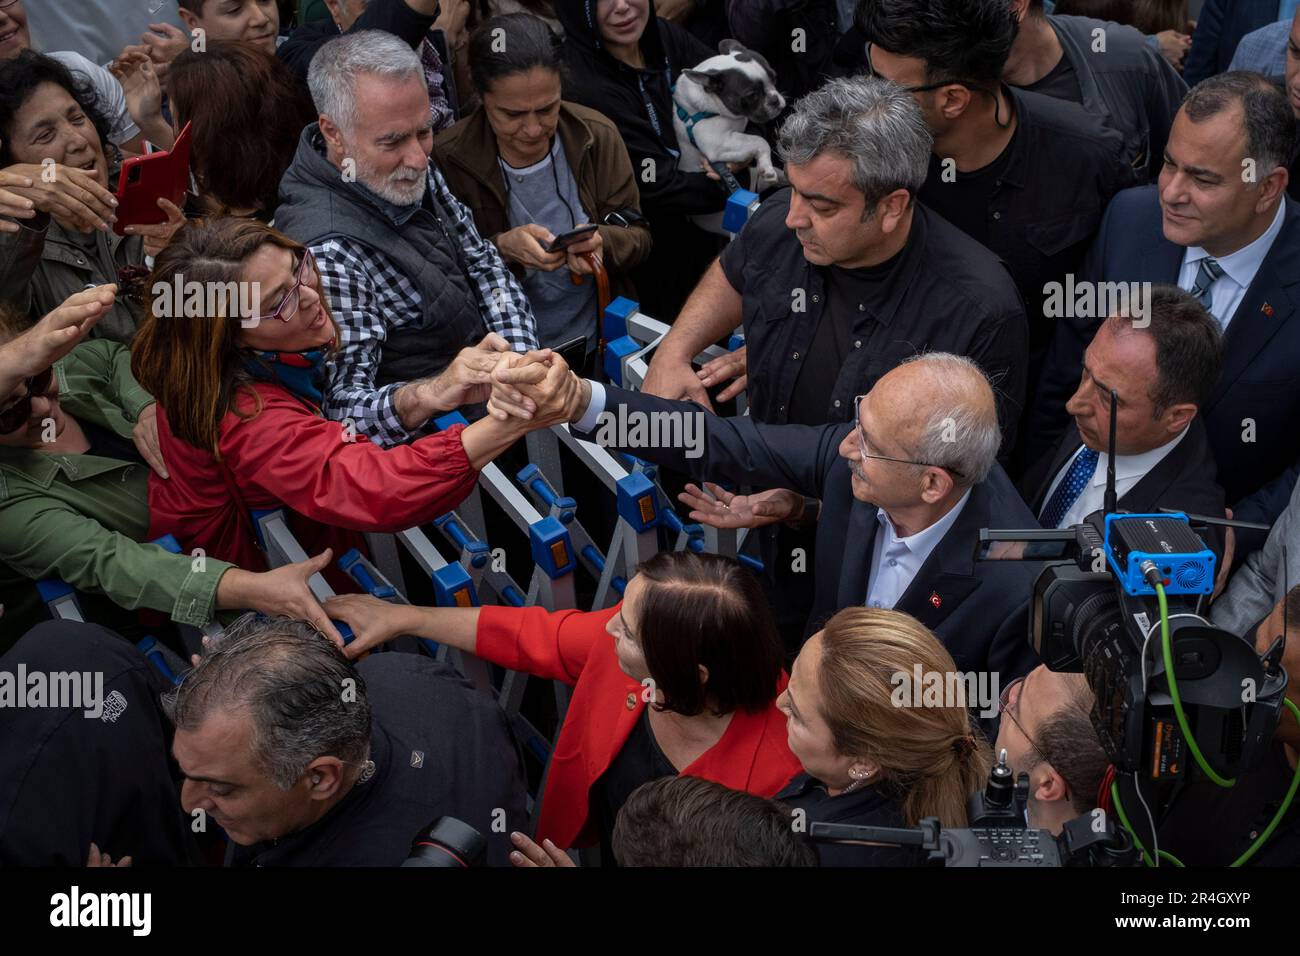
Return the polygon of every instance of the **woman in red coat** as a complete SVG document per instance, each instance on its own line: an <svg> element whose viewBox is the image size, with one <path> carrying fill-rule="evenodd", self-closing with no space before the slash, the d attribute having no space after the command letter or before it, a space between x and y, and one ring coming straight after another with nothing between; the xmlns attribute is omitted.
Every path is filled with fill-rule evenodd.
<svg viewBox="0 0 1300 956"><path fill-rule="evenodd" d="M733 560L688 552L661 552L642 564L617 607L595 612L564 611L552 613L536 608L426 608L390 604L362 595L343 595L324 605L331 618L348 622L357 638L344 650L352 658L400 633L428 637L509 668L572 685L572 699L552 753L536 829L537 840L549 839L559 847L602 845L602 861L613 862L610 839L618 810L630 792L649 780L684 772L766 797L774 794L802 768L787 746L786 719L774 704L786 684L780 642L757 580Z"/></svg>
<svg viewBox="0 0 1300 956"><path fill-rule="evenodd" d="M319 411L327 361L340 333L321 294L320 278L309 253L297 243L254 220L225 218L188 223L159 256L154 271L153 306L132 344L132 370L140 384L158 399L158 443L171 477L150 480L151 536L173 533L187 552L195 548L249 570L264 568L249 510L287 507L289 527L311 554L329 545L337 555L362 543L361 532L399 531L428 521L455 507L473 488L479 470L527 431L551 423L543 413L529 420L488 418L384 450L339 422L325 419ZM491 334L479 346L463 350L445 373L421 385L433 391L435 406L447 410L488 397L491 369L507 343ZM264 315L247 316L250 289L260 289ZM353 589L345 576L335 571L334 586Z"/></svg>

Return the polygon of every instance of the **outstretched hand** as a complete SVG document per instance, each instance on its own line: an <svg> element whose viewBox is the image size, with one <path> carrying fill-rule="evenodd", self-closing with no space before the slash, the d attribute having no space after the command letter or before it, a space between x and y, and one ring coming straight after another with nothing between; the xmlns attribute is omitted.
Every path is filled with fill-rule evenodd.
<svg viewBox="0 0 1300 956"><path fill-rule="evenodd" d="M733 494L715 483L705 482L705 490L690 482L677 498L691 508L690 518L696 522L723 529L755 528L798 518L803 511L803 497L788 489L775 489L745 496Z"/></svg>

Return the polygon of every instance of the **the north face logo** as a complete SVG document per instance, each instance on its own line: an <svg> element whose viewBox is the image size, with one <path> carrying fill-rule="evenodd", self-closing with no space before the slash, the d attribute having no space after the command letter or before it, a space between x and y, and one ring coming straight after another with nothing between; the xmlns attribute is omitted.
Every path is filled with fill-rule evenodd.
<svg viewBox="0 0 1300 956"><path fill-rule="evenodd" d="M108 694L104 701L103 710L100 720L114 724L127 708L127 701L121 693L115 690Z"/></svg>

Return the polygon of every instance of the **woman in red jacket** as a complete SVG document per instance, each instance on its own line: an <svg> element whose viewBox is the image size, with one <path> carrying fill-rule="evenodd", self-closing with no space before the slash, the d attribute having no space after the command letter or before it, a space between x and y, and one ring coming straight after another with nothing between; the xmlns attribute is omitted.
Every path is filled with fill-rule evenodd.
<svg viewBox="0 0 1300 956"><path fill-rule="evenodd" d="M631 791L650 780L683 772L767 797L775 793L802 768L787 746L786 720L774 703L786 685L781 646L758 581L733 560L688 552L661 552L642 564L617 607L595 612L565 611L550 613L538 608L426 608L390 604L362 595L344 595L325 604L327 614L352 626L356 638L344 651L352 658L400 633L428 637L505 667L573 685L571 701L551 758L535 833L560 847L602 845L602 861L613 862L610 839L618 810Z"/></svg>
<svg viewBox="0 0 1300 956"><path fill-rule="evenodd" d="M309 253L297 243L254 220L226 218L188 223L159 256L155 265L152 309L132 344L132 371L141 385L158 399L158 442L171 477L150 480L151 537L172 532L187 552L196 549L251 570L264 568L249 510L287 507L289 526L310 554L329 546L338 554L361 544L361 532L402 530L434 519L463 500L475 484L478 470L529 430L551 424L544 412L528 421L490 417L386 450L319 412L326 362L340 335L321 293L320 278ZM491 371L506 341L490 334L479 346L463 350L445 373L425 383L444 411L489 397ZM335 572L332 582L351 591L345 576Z"/></svg>

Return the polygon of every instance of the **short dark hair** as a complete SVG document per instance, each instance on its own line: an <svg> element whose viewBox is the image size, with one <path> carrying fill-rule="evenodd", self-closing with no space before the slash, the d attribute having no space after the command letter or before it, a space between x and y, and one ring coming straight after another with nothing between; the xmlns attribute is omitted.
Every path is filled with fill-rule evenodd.
<svg viewBox="0 0 1300 956"><path fill-rule="evenodd" d="M110 164L121 154L110 140L111 125L99 106L97 96L91 85L78 79L58 60L29 49L22 52L15 58L0 62L0 140L0 166L8 166L15 162L12 150L13 124L17 114L41 85L52 83L66 90L93 125L100 139L101 145Z"/></svg>
<svg viewBox="0 0 1300 956"><path fill-rule="evenodd" d="M665 777L643 784L631 793L617 815L612 837L612 849L619 866L690 867L805 867L818 865L815 849L794 829L791 810L778 802L698 777L683 775Z"/></svg>
<svg viewBox="0 0 1300 956"><path fill-rule="evenodd" d="M894 54L925 60L928 82L964 82L986 86L998 85L1018 29L1018 23L1008 0L862 0L857 7L855 24L866 40Z"/></svg>
<svg viewBox="0 0 1300 956"><path fill-rule="evenodd" d="M1148 394L1154 406L1153 413L1158 419L1171 405L1189 402L1201 407L1208 400L1219 378L1222 362L1222 333L1218 322L1190 293L1171 285L1157 284L1152 286L1148 311L1149 325L1135 327L1129 317L1114 315L1109 320L1113 327L1148 334L1155 340L1157 378L1149 387Z"/></svg>
<svg viewBox="0 0 1300 956"><path fill-rule="evenodd" d="M283 790L289 790L318 756L334 756L350 764L361 764L370 752L371 712L364 680L335 644L306 621L266 617L250 612L231 624L216 649L207 652L179 686L162 697L163 709L178 729L196 729L214 711L246 710L253 724L252 744L258 765Z"/></svg>
<svg viewBox="0 0 1300 956"><path fill-rule="evenodd" d="M1070 794L1071 805L1078 814L1086 813L1098 805L1098 793L1111 761L1101 744L1091 718L1095 698L1081 674L1076 676L1066 700L1041 722L1034 735L1031 754L1049 763L1065 782ZM1025 771L1040 762L1036 760Z"/></svg>
<svg viewBox="0 0 1300 956"><path fill-rule="evenodd" d="M767 709L775 698L783 662L783 652L771 611L756 577L736 561L716 555L685 552L659 552L639 566L636 572L648 583L640 602L639 620L634 624L649 673L665 697L665 709L688 716L701 714L711 701L718 714L739 709L753 713ZM707 685L700 683L698 668L701 664L709 671Z"/></svg>
<svg viewBox="0 0 1300 956"><path fill-rule="evenodd" d="M1211 76L1197 84L1185 96L1181 107L1190 121L1198 123L1217 115L1239 103L1243 109L1246 140L1245 156L1254 159L1260 179L1277 167L1286 165L1296 136L1296 121L1285 94L1270 80L1261 74L1239 70Z"/></svg>
<svg viewBox="0 0 1300 956"><path fill-rule="evenodd" d="M501 78L539 68L562 75L561 51L563 42L544 20L526 12L488 17L473 33L468 44L468 63L472 86L478 94L489 92L493 83Z"/></svg>

